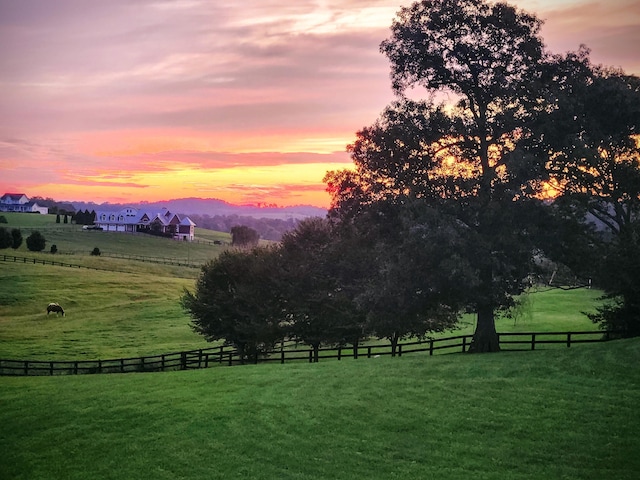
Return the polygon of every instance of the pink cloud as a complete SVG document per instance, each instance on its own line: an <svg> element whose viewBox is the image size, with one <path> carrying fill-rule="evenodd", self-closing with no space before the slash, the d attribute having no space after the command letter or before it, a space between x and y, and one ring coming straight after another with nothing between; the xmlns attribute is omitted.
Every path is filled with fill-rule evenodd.
<svg viewBox="0 0 640 480"><path fill-rule="evenodd" d="M79 0L19 0L0 0L0 116L0 184L24 188L56 188L92 199L91 195L137 195L172 196L163 186L181 171L225 172L227 184L204 185L227 195L254 195L302 196L313 190L321 203L323 186L315 170L297 183L282 179L280 188L269 181L258 190L256 182L243 184L243 176L232 178L229 170L246 173L248 169L275 168L327 164L327 169L350 164L344 147L353 140L356 131L373 122L392 98L387 60L378 50L398 9L410 1L367 0L283 2L279 0L248 0L240 4L199 0L162 1L154 0L96 2ZM596 62L621 66L631 73L640 73L637 47L640 43L639 1L598 2L574 0L516 1L525 10L534 6L546 23L542 32L551 50L558 53L587 43Z"/></svg>

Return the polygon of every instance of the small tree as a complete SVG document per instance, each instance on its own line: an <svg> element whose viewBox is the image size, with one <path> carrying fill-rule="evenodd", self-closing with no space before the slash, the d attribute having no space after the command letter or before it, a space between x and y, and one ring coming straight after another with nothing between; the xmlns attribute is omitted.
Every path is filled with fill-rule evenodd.
<svg viewBox="0 0 640 480"><path fill-rule="evenodd" d="M0 227L0 249L4 249L8 248L12 246L12 238L11 234L6 228L2 227Z"/></svg>
<svg viewBox="0 0 640 480"><path fill-rule="evenodd" d="M207 341L225 340L225 344L235 346L238 350L241 361L249 360L256 362L260 354L272 348L276 341L282 338L281 323L283 319L283 311L281 307L281 298L271 280L278 272L278 249L265 247L246 251L227 251L203 266L194 293L186 290L181 298L181 305L191 316L193 330L204 336Z"/></svg>
<svg viewBox="0 0 640 480"><path fill-rule="evenodd" d="M14 250L19 248L23 242L23 238L20 229L15 228L11 230L12 242L12 247Z"/></svg>
<svg viewBox="0 0 640 480"><path fill-rule="evenodd" d="M57 246L56 244L52 244L50 249L50 253L52 254L56 254L58 250L57 251Z"/></svg>
<svg viewBox="0 0 640 480"><path fill-rule="evenodd" d="M26 242L27 247L29 251L39 252L45 249L46 245L46 240L44 236L37 230L27 237Z"/></svg>
<svg viewBox="0 0 640 480"><path fill-rule="evenodd" d="M100 249L97 247L96 247L92 250L91 255L94 256L100 256L101 254Z"/></svg>
<svg viewBox="0 0 640 480"><path fill-rule="evenodd" d="M232 245L235 246L249 248L257 246L259 241L260 236L257 231L247 226L242 225L238 225L231 228L230 232L232 237Z"/></svg>

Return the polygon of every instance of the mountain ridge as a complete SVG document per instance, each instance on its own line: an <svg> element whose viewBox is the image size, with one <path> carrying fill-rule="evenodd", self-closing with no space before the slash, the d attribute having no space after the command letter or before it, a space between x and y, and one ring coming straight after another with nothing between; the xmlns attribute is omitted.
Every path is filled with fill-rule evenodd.
<svg viewBox="0 0 640 480"><path fill-rule="evenodd" d="M126 207L132 207L142 209L156 209L161 210L165 208L171 211L188 215L234 215L258 218L299 219L317 216L324 216L328 213L326 209L309 205L300 205L281 207L274 205L235 205L220 199L208 198L190 197L152 202L115 203L107 202L99 204L94 202L70 201L76 210L96 210L110 211L119 210Z"/></svg>

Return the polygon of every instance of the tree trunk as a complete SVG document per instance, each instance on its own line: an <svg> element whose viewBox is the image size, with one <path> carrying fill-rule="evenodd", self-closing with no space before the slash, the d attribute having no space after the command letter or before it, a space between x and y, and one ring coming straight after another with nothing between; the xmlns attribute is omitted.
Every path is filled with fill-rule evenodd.
<svg viewBox="0 0 640 480"><path fill-rule="evenodd" d="M495 324L494 309L489 305L480 305L477 312L478 316L477 323L473 338L469 348L469 353L475 353L496 352L500 351L499 338L496 331Z"/></svg>
<svg viewBox="0 0 640 480"><path fill-rule="evenodd" d="M398 334L394 332L388 339L389 339L391 343L391 347L392 357L396 356L398 342L399 340L399 336Z"/></svg>

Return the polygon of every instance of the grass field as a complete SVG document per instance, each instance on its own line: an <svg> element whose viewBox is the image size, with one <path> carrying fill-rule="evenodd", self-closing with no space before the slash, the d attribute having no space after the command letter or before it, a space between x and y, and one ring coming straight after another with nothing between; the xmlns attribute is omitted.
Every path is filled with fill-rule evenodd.
<svg viewBox="0 0 640 480"><path fill-rule="evenodd" d="M162 354L211 346L190 330L190 317L178 304L184 288L193 290L199 270L100 257L86 257L82 263L106 270L94 270L15 262L0 262L0 358L52 360L94 360ZM566 292L558 289L530 294L518 317L498 319L496 327L500 332L593 330L597 328L580 312L597 306L600 291L584 289ZM458 331L448 332L439 336L473 333L474 317L465 315ZM59 302L65 309L65 318L46 314L46 305L51 301ZM386 343L385 339L371 342Z"/></svg>
<svg viewBox="0 0 640 480"><path fill-rule="evenodd" d="M230 234L196 228L196 242L183 242L141 234L128 234L117 232L82 230L82 226L73 224L56 223L56 215L45 215L10 213L3 213L9 223L0 225L6 229L21 228L24 240L22 245L18 250L8 249L0 252L5 254L26 255L66 261L81 259L89 256L92 250L97 247L105 256L112 255L140 256L152 258L178 260L184 263L201 264L216 256L227 247L231 240ZM39 256L27 251L26 238L34 230L40 231L47 240L45 250ZM52 245L56 245L58 254L53 255L49 254ZM220 241L223 245L210 245L215 240Z"/></svg>
<svg viewBox="0 0 640 480"><path fill-rule="evenodd" d="M0 377L0 480L115 479L396 479L635 479L640 469L637 405L640 401L640 340L623 340L605 343L485 355L428 355L417 353L401 357L249 366L176 372L42 377ZM101 270L0 261L0 357L49 360L113 358L156 354L210 346L189 329L189 318L177 303L184 288L193 288L198 269L76 254L66 254L66 258ZM515 317L497 320L498 331L572 331L597 329L581 312L596 307L600 292L587 289L538 291L527 296ZM68 228L62 235L74 249L88 238L102 238L101 251L128 249L117 235L101 236ZM124 235L145 245L135 247L167 257L170 241ZM68 313L64 318L45 315L48 301L59 301ZM474 318L467 315L461 325L461 333L473 332Z"/></svg>
<svg viewBox="0 0 640 480"><path fill-rule="evenodd" d="M640 401L640 340L621 340L556 350L482 355L413 356L310 364L264 365L165 373L50 377L0 378L0 478L16 480L97 479L332 479L593 479L636 479L640 468L637 406Z"/></svg>

